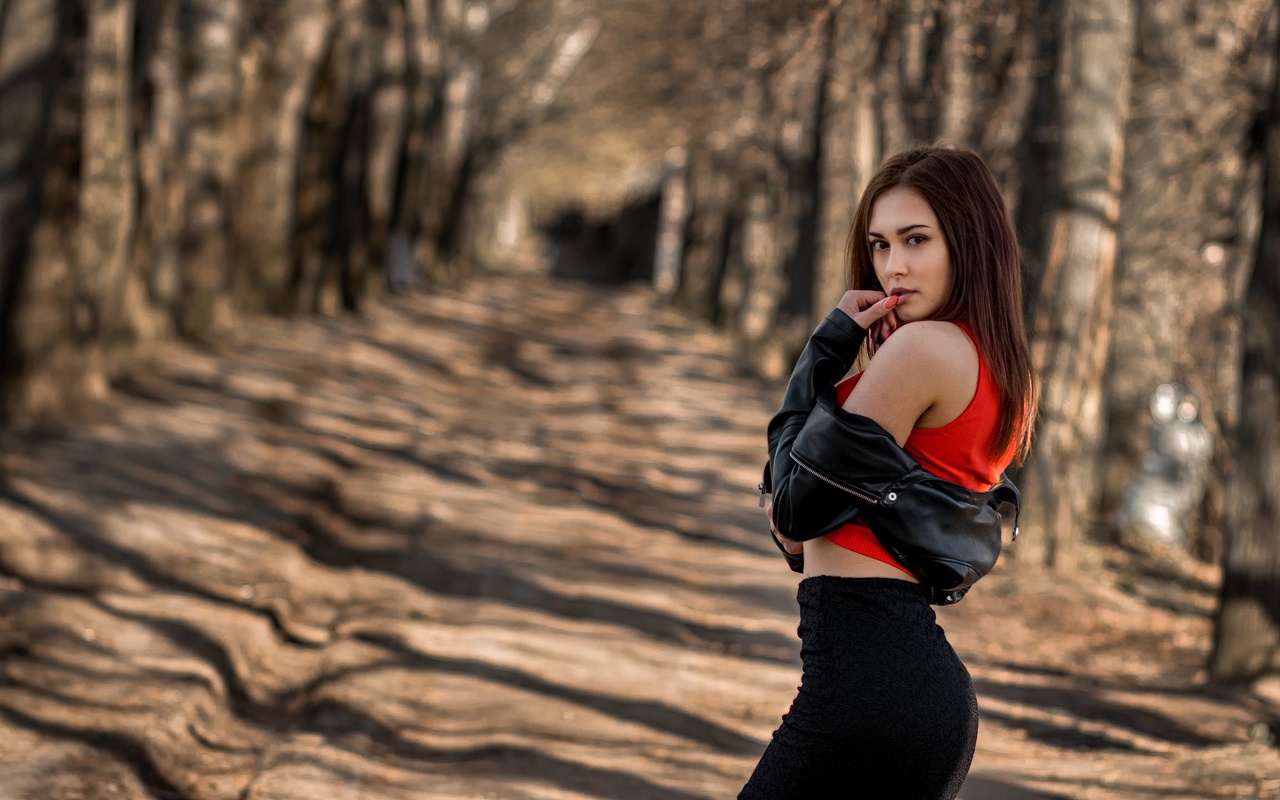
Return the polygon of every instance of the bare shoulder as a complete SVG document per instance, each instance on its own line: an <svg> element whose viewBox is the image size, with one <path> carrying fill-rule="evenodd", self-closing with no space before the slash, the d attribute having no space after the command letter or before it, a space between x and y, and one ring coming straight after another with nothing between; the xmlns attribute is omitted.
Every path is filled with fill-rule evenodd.
<svg viewBox="0 0 1280 800"><path fill-rule="evenodd" d="M956 323L934 320L921 320L904 325L898 328L881 347L875 357L885 356L884 361L892 362L894 366L939 369L949 373L956 369L967 372L969 367L977 368L977 351L968 335Z"/></svg>
<svg viewBox="0 0 1280 800"><path fill-rule="evenodd" d="M901 326L882 344L868 364L861 379L844 403L845 410L872 418L892 433L901 445L914 426L933 427L955 418L974 396L979 370L977 352L966 333L953 323L936 321L918 321Z"/></svg>

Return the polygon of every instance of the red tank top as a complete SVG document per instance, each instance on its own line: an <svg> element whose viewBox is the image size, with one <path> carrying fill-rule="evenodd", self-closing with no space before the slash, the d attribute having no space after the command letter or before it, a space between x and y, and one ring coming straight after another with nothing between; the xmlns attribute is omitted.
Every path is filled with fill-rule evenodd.
<svg viewBox="0 0 1280 800"><path fill-rule="evenodd" d="M976 491L987 491L999 482L1002 473L1012 460L1015 450L1012 444L999 459L993 459L987 451L1000 419L1000 404L998 390L980 350L974 340L979 356L979 372L975 393L969 404L955 420L936 428L913 428L902 448L924 468L938 476ZM893 566L908 574L912 574L883 547L870 528L856 523L843 526L824 537L837 545ZM861 371L840 382L836 388L840 404L845 402L862 376ZM956 323L973 340L973 333L967 324Z"/></svg>

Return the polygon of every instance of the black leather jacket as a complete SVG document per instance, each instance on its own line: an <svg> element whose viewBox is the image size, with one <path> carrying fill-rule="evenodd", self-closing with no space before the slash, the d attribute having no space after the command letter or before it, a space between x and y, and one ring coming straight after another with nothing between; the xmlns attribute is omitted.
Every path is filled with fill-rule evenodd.
<svg viewBox="0 0 1280 800"><path fill-rule="evenodd" d="M850 370L867 332L837 308L815 330L795 367L780 408L768 425L769 458L759 490L773 495L772 518L779 532L796 542L814 539L856 519L870 528L884 547L934 592L932 603L945 605L960 601L969 588L993 567L1001 550L1001 504L1011 503L1016 511L1013 535L1016 539L1020 494L1007 476L992 490L979 493L938 477L920 467L883 427L867 417L846 412L839 405L834 385ZM784 553L792 570L803 570L802 557Z"/></svg>

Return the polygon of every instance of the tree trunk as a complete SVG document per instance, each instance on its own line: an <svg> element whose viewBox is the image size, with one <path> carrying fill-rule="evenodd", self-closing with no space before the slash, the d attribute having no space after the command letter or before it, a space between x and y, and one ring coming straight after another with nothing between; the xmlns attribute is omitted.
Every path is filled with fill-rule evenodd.
<svg viewBox="0 0 1280 800"><path fill-rule="evenodd" d="M306 104L305 117L306 122L298 157L298 188L294 253L297 278L297 306L306 313L331 314L338 312L338 299L333 274L334 261L332 256L334 208L335 202L334 167L339 151L337 138L345 107L341 93L341 78L336 38L330 38Z"/></svg>
<svg viewBox="0 0 1280 800"><path fill-rule="evenodd" d="M738 139L736 172L741 182L738 223L732 233L720 301L722 323L737 334L740 364L759 374L778 379L790 371L790 344L777 331L792 328L790 321L799 315L807 325L812 304L814 215L818 192L816 167L818 120L826 68L831 11L813 20L797 20L771 37L757 29L747 38L753 45L742 70L745 79L744 94L728 121ZM752 70L748 65L773 46L769 68Z"/></svg>
<svg viewBox="0 0 1280 800"><path fill-rule="evenodd" d="M1032 88L1027 133L1017 148L1013 173L1018 174L1015 219L1020 236L1025 305L1024 312L1029 330L1034 330L1046 258L1052 252L1051 241L1063 177L1061 166L1062 136L1058 119L1062 103L1059 97L1065 83L1057 79L1056 67L1064 58L1062 41L1058 33L1065 0L1036 0L1036 20L1032 27L1034 43L1028 65L1039 65L1031 71ZM1032 551L1044 543L1038 543L1019 550Z"/></svg>
<svg viewBox="0 0 1280 800"><path fill-rule="evenodd" d="M1129 73L1134 32L1133 6L1108 0L1074 0L1066 5L1065 28L1061 65L1062 193L1038 302L1032 358L1041 381L1043 399L1035 452L1021 474L1025 502L1019 553L1027 562L1069 571L1077 567L1081 544L1095 509L1096 478L1103 427L1102 385L1109 340L1123 156L1123 137L1129 97Z"/></svg>
<svg viewBox="0 0 1280 800"><path fill-rule="evenodd" d="M733 41L734 49L723 54L721 70L710 64L700 66L696 79L711 108L704 128L695 134L689 160L690 214L679 285L675 293L678 304L696 318L713 321L720 315L721 286L727 257L728 238L732 235L733 195L736 184L733 174L738 160L732 129L737 116L733 111L742 100L741 93L746 83L741 74L741 66L746 63L749 47L746 41ZM718 2L705 19L703 37L709 48L728 40L728 31L740 31L747 28L740 9L730 3Z"/></svg>
<svg viewBox="0 0 1280 800"><path fill-rule="evenodd" d="M1022 158L1027 142L1043 134L1035 124L1034 113L1041 73L1050 72L1039 65L1043 57L1041 29L1052 0L1005 4L987 14L973 38L973 57L966 63L975 73L970 82L974 107L968 114L968 125L975 147L984 157L1002 191L1014 220L1020 219L1023 188L1028 179ZM1041 172L1048 166L1042 162L1034 162L1034 171ZM1018 226L1025 237L1026 227Z"/></svg>
<svg viewBox="0 0 1280 800"><path fill-rule="evenodd" d="M88 401L101 397L106 390L101 355L101 298L93 293L101 286L88 280L76 261L76 214L80 206L87 20L80 7L37 0L14 0L5 7L0 52L0 167L0 225L4 229L0 252L5 257L1 309L4 389L3 420L11 424L49 424L78 413Z"/></svg>
<svg viewBox="0 0 1280 800"><path fill-rule="evenodd" d="M1253 272L1246 291L1243 319L1244 334L1239 423L1233 438L1234 469L1229 480L1225 530L1226 536L1220 602L1209 669L1211 681L1230 683L1245 681L1280 669L1280 346L1280 230L1272 223L1263 227ZM1265 166L1263 220L1280 220L1280 70L1276 70L1264 149ZM1276 36L1275 63L1280 65L1280 35Z"/></svg>
<svg viewBox="0 0 1280 800"><path fill-rule="evenodd" d="M402 5L393 4L387 7L375 6L373 37L377 43L378 71L371 101L372 128L368 158L368 179L365 188L369 216L368 247L371 263L380 269L386 264L388 240L393 227L397 189L397 177L402 168L409 111L409 90L410 80L408 56L405 38L405 14Z"/></svg>
<svg viewBox="0 0 1280 800"><path fill-rule="evenodd" d="M973 0L952 0L942 6L943 29L944 33L942 63L946 84L942 89L940 122L938 126L939 136L958 144L971 145L972 115L975 109L974 76L971 62L974 50Z"/></svg>
<svg viewBox="0 0 1280 800"><path fill-rule="evenodd" d="M653 286L659 296L669 300L674 295L681 279L685 233L690 211L689 160L688 148L676 146L669 149L665 156L664 173L660 199L658 231L656 235L653 275Z"/></svg>
<svg viewBox="0 0 1280 800"><path fill-rule="evenodd" d="M727 255L727 245L730 234L730 218L734 212L731 206L732 183L727 174L727 156L722 152L698 150L692 158L691 175L692 214L677 296L679 304L688 312L699 319L715 320L719 313L720 284Z"/></svg>
<svg viewBox="0 0 1280 800"><path fill-rule="evenodd" d="M21 324L32 282L29 266L33 229L38 221L43 197L42 177L50 149L48 133L58 64L59 24L58 9L44 0L13 0L0 7L0 114L5 123L0 126L0 335L0 424L9 424L27 417L30 399L23 386L30 370L34 368L34 352L27 342L31 334Z"/></svg>
<svg viewBox="0 0 1280 800"><path fill-rule="evenodd" d="M172 332L172 310L176 302L179 282L181 233L186 185L180 149L183 121L182 58L178 0L140 0L136 11L134 98L135 163L137 168L138 209L125 292L126 318L133 327L132 335L138 342L158 339Z"/></svg>
<svg viewBox="0 0 1280 800"><path fill-rule="evenodd" d="M85 301L94 321L96 346L87 349L89 380L103 392L109 371L102 345L122 340L135 326L124 318L124 293L127 283L129 247L136 220L136 185L134 175L134 144L131 107L133 34L135 10L133 0L102 0L89 5L84 104L81 144L82 162L74 259Z"/></svg>
<svg viewBox="0 0 1280 800"><path fill-rule="evenodd" d="M849 273L846 252L847 237L859 197L881 159L873 89L865 77L872 67L885 19L883 14L871 15L857 5L845 3L839 6L832 20L832 37L823 105L820 181L822 195L815 269L814 298L811 316L815 323L830 310L849 286Z"/></svg>
<svg viewBox="0 0 1280 800"><path fill-rule="evenodd" d="M368 180L372 93L375 74L375 54L369 35L369 8L365 0L344 0L339 20L339 51L343 65L341 90L345 103L331 179L336 187L329 251L334 263L334 274L343 311L360 311L366 297L369 254L366 245L368 210L366 187Z"/></svg>
<svg viewBox="0 0 1280 800"><path fill-rule="evenodd" d="M409 82L409 108L404 152L401 159L401 189L393 215L393 227L415 237L420 229L423 202L426 185L426 132L431 121L438 113L440 71L441 31L427 0L405 0L405 49Z"/></svg>
<svg viewBox="0 0 1280 800"><path fill-rule="evenodd" d="M237 199L234 212L237 260L234 276L235 295L239 305L247 309L287 314L296 311L297 299L293 257L299 162L306 107L314 86L321 58L335 26L328 0L290 0L282 4L279 20L270 27L273 34L255 48L261 52L251 75L253 84L245 87L246 100L241 118L243 149L252 156L246 158L237 182Z"/></svg>
<svg viewBox="0 0 1280 800"><path fill-rule="evenodd" d="M5 334L0 343L12 343L11 316L25 286L24 264L30 245L30 233L38 217L41 196L39 177L49 149L46 135L53 96L57 83L59 15L56 7L43 0L7 0L0 8L0 116L5 121L0 127L0 271L0 319L5 323ZM15 355L6 348L6 359Z"/></svg>
<svg viewBox="0 0 1280 800"><path fill-rule="evenodd" d="M228 209L237 157L234 145L234 122L238 96L240 0L191 0L183 5L183 29L188 37L185 49L190 63L185 77L186 119L184 157L187 186L180 285L175 312L175 325L182 334L198 341L212 341L230 326L230 306L227 295L232 254Z"/></svg>
<svg viewBox="0 0 1280 800"><path fill-rule="evenodd" d="M937 97L929 80L931 76L930 42L937 23L938 7L928 0L900 0L899 26L901 61L896 77L896 95L901 102L905 131L899 143L890 149L898 150L909 141L929 140L933 137L938 110L934 107Z"/></svg>
<svg viewBox="0 0 1280 800"><path fill-rule="evenodd" d="M424 174L422 217L422 234L419 240L419 257L428 279L438 282L450 282L458 277L461 266L457 251L466 186L473 176L471 164L473 138L478 134L482 69L480 60L461 44L464 12L460 3L445 0L439 23L443 28L444 60L435 106L438 110L432 117L434 125L427 130L428 157Z"/></svg>

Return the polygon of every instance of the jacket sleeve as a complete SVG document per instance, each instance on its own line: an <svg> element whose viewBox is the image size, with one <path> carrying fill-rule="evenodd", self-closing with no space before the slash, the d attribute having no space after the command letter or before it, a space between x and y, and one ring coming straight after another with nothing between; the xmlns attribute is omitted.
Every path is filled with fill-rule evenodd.
<svg viewBox="0 0 1280 800"><path fill-rule="evenodd" d="M768 425L768 444L769 458L760 490L773 493L775 511L792 507L796 503L804 503L813 498L791 497L792 476L797 467L791 457L791 448L822 393L831 392L834 396L834 386L852 367L867 333L841 310L835 308L815 330L796 364L779 408ZM779 526L779 530L790 539L801 541L817 538L828 531L788 529ZM847 503L849 497L832 488L825 500Z"/></svg>

